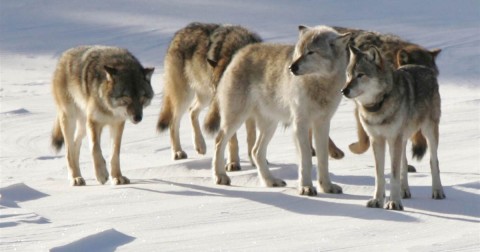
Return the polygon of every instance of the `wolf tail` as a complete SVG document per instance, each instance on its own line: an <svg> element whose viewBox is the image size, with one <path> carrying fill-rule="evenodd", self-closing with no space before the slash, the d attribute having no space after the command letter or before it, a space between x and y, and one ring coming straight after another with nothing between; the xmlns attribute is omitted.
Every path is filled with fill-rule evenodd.
<svg viewBox="0 0 480 252"><path fill-rule="evenodd" d="M170 98L167 96L166 95L162 109L160 113L159 118L157 124L157 128L158 132L162 132L169 128L170 125L172 120L173 115L172 110L172 106Z"/></svg>
<svg viewBox="0 0 480 252"><path fill-rule="evenodd" d="M60 125L59 118L57 117L54 124L53 128L52 133L51 143L56 152L59 152L61 149L64 143L64 138Z"/></svg>
<svg viewBox="0 0 480 252"><path fill-rule="evenodd" d="M416 160L421 160L425 154L426 152L427 146L427 142L421 131L417 131L410 139L412 142L412 157L418 159Z"/></svg>
<svg viewBox="0 0 480 252"><path fill-rule="evenodd" d="M220 126L221 118L219 108L218 101L214 98L211 103L204 122L204 128L207 133L207 134L214 135L219 130Z"/></svg>

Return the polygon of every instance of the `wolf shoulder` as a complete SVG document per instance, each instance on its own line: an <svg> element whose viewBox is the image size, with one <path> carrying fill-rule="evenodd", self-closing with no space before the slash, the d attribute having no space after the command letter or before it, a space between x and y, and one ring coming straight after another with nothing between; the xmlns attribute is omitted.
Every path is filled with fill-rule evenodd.
<svg viewBox="0 0 480 252"><path fill-rule="evenodd" d="M405 65L396 70L394 76L396 84L398 84L406 88L406 97L410 104L411 112L421 117L428 115L437 121L441 113L441 101L436 72L432 69L424 66L416 65Z"/></svg>
<svg viewBox="0 0 480 252"><path fill-rule="evenodd" d="M428 95L432 95L438 92L438 82L436 72L432 69L428 67L418 65L408 64L401 67L394 71L394 77L396 83L408 83L413 89L412 91L416 94L420 96Z"/></svg>

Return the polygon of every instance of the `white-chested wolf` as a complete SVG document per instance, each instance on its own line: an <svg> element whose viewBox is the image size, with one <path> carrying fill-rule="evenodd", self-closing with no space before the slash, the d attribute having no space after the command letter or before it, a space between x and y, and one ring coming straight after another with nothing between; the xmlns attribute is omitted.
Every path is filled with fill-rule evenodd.
<svg viewBox="0 0 480 252"><path fill-rule="evenodd" d="M430 68L438 75L438 69L435 62L436 58L442 50L438 49L429 50L421 46L403 39L395 35L349 28L337 27L333 27L340 32L350 32L352 35L350 44L355 47L363 51L375 46L381 55L385 64L391 64L395 69L408 64L421 65ZM360 122L359 118L356 116L357 128L358 142L352 143L349 147L352 152L358 154L364 153L370 147L369 139ZM425 154L427 144L422 132L420 130L410 138L415 148L412 151L413 157L418 159ZM414 166L409 166L409 171L415 171ZM355 108L355 115L358 115L357 108Z"/></svg>
<svg viewBox="0 0 480 252"><path fill-rule="evenodd" d="M383 207L385 194L384 164L385 160L385 143L388 143L391 163L390 196L384 208L395 210L403 210L401 198L410 198L411 194L409 189L407 172L406 143L411 136L420 130L425 135L430 151L430 161L432 177L432 198L442 200L445 196L441 182L437 154L439 139L439 124L441 112L441 102L435 69L418 65L405 65L395 70L393 66L385 63L380 52L374 46L365 52L350 46L350 60L347 70L347 81L342 91L345 96L354 100L358 106L358 116L371 141L375 159L376 169L376 178L374 198L367 202L367 207Z"/></svg>
<svg viewBox="0 0 480 252"><path fill-rule="evenodd" d="M210 104L216 91L219 80L234 54L241 48L249 44L261 42L261 38L256 34L240 26L202 23L192 23L176 32L169 46L164 62L165 72L164 76L163 103L157 125L158 131L170 130L170 137L173 160L188 158L180 143L179 133L180 119L189 107L195 147L199 154L206 154L206 145L201 130L198 119L200 111ZM238 144L234 135L230 144L230 153L228 170L236 170L241 169L238 154ZM247 124L249 151L253 146L255 130L254 121Z"/></svg>
<svg viewBox="0 0 480 252"><path fill-rule="evenodd" d="M121 174L119 158L121 141L126 119L136 124L142 120L144 107L148 106L154 94L150 82L154 68L144 68L136 58L127 50L115 47L97 46L82 46L66 50L60 58L53 76L52 90L57 110L57 116L52 133L52 145L58 152L65 143L67 164L72 185L77 186L85 185L85 181L81 174L79 164L79 157L82 140L86 134L88 135L97 182L103 184L108 180L109 176L101 149L100 142L103 126L109 126L112 140L112 151L110 163L112 184L128 184L130 180Z"/></svg>
<svg viewBox="0 0 480 252"><path fill-rule="evenodd" d="M331 182L328 169L328 137L330 126L330 120L337 108L341 99L340 91L345 81L345 72L347 64L347 44L349 40L349 34L340 34L330 27L320 26L312 28L300 26L300 35L296 46L272 44L255 44L244 47L236 54L225 71L218 87L217 96L220 112L220 127L216 140L215 151L212 164L214 182L228 186L231 182L224 169L224 153L227 142L245 120L254 117L259 133L252 152L252 156L262 182L267 186L285 186L285 182L272 176L267 166L266 155L267 146L272 138L279 122L292 125L299 157L299 192L303 195L317 195L311 179L312 157L309 141L309 128L312 128L317 150L319 185L324 192L333 193L342 193L341 187Z"/></svg>

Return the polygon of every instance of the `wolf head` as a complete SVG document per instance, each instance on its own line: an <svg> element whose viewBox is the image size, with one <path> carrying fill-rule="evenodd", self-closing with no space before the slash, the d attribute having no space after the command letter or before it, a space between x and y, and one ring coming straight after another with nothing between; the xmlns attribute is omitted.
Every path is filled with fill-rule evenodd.
<svg viewBox="0 0 480 252"><path fill-rule="evenodd" d="M339 59L346 58L346 46L350 38L350 33L339 34L330 27L322 26L313 27L299 26L299 40L296 45L294 55L294 61L289 68L294 75L316 74L329 75L335 70L336 63L338 63Z"/></svg>
<svg viewBox="0 0 480 252"><path fill-rule="evenodd" d="M434 49L430 51L419 46L411 45L406 47L399 50L396 54L396 66L398 67L409 64L420 65L425 66L433 70L437 76L439 72L435 62L436 58L442 50L440 49Z"/></svg>
<svg viewBox="0 0 480 252"><path fill-rule="evenodd" d="M212 73L211 83L214 89L215 90L227 66L230 62L234 54L239 50L249 44L263 42L259 35L243 27L234 25L224 25L217 27L210 36L209 46L207 54L207 64L211 67Z"/></svg>
<svg viewBox="0 0 480 252"><path fill-rule="evenodd" d="M106 74L107 88L106 94L108 98L107 103L108 105L114 113L128 119L135 124L139 123L143 117L143 108L149 105L154 94L151 84L151 77L155 68L143 68L139 70L129 69L120 69L109 66L104 66L105 74Z"/></svg>
<svg viewBox="0 0 480 252"><path fill-rule="evenodd" d="M380 53L376 47L372 47L365 52L363 52L352 46L349 47L350 53L350 60L347 69L347 81L341 92L342 92L345 97L355 99L361 104L365 106L376 103L386 92L388 88L387 84L392 82L386 80L389 78L388 73L391 67L390 64L385 64Z"/></svg>

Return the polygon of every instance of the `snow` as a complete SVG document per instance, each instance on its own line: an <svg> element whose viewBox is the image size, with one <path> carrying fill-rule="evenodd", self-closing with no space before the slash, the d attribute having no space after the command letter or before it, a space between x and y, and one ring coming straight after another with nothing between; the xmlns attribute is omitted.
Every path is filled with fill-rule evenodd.
<svg viewBox="0 0 480 252"><path fill-rule="evenodd" d="M453 1L353 1L276 1L164 0L46 1L19 0L0 2L0 166L0 251L310 251L478 251L480 244L480 7L477 0ZM331 179L343 187L344 195L320 194L314 198L297 195L297 157L291 130L279 127L268 151L270 167L274 174L288 183L286 188L265 188L260 185L255 169L248 164L244 128L239 133L240 147L243 171L228 174L232 179L232 187L213 185L210 171L213 140L208 138L208 151L204 157L195 153L188 115L182 120L181 141L190 158L180 161L171 161L168 133L157 135L155 128L162 98L163 57L173 33L193 21L240 24L257 32L268 42L295 43L297 36L297 26L322 24L363 28L396 34L427 47L444 49L438 58L440 90L442 98L439 156L442 182L447 196L446 200L432 200L428 154L421 162L413 161L419 172L409 175L413 198L403 201L405 212L365 208L366 201L372 196L374 188L373 154L370 150L361 156L348 152L348 144L356 139L352 101L343 100L332 122L331 137L346 154L343 160L330 160ZM105 44L128 48L147 66L157 67L152 82L156 95L151 105L144 112L144 119L139 125L127 124L124 134L121 155L122 171L133 183L123 186L99 185L95 180L86 139L82 148L80 163L87 187L72 187L68 185L64 150L56 155L50 147L50 133L55 115L54 103L50 93L50 81L58 55L66 49L83 44ZM109 153L108 141L103 141L103 153Z"/></svg>

